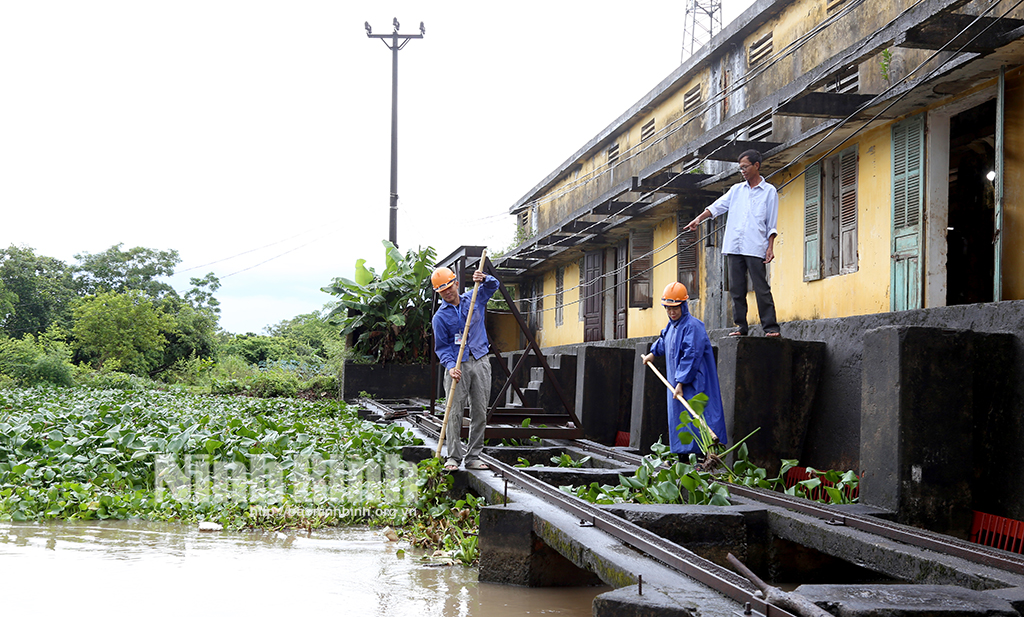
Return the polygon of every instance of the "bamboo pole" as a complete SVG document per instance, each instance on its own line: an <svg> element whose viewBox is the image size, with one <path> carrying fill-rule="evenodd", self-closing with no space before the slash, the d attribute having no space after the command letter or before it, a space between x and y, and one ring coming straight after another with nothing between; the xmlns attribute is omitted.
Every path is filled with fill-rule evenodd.
<svg viewBox="0 0 1024 617"><path fill-rule="evenodd" d="M769 585L759 578L732 554L728 552L727 560L737 571L757 586L762 593L766 602L804 617L832 617L831 613L814 604L810 599L797 593L788 593Z"/></svg>
<svg viewBox="0 0 1024 617"><path fill-rule="evenodd" d="M719 439L703 418L694 411L684 397L675 393L673 388L661 372L650 362L646 362L647 365L654 373L674 395L674 398L682 403L693 420L698 422L710 435L714 443L720 443Z"/></svg>
<svg viewBox="0 0 1024 617"><path fill-rule="evenodd" d="M475 282L465 325L461 339L459 351L455 368L460 371L463 354L467 339L479 287L479 282ZM453 378L446 402L446 408L438 439L438 444L435 457L440 459L442 446L444 442L447 425L457 383ZM482 273L486 256L486 249L483 249L481 256L479 266L477 271ZM456 439L460 438L457 434Z"/></svg>

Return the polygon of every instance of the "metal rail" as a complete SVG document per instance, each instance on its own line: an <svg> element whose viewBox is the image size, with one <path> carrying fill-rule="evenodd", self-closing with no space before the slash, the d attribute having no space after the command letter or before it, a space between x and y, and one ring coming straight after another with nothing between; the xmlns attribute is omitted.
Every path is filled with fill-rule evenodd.
<svg viewBox="0 0 1024 617"><path fill-rule="evenodd" d="M751 610L766 617L793 617L791 613L769 603L757 595L753 584L731 571L701 557L685 548L576 497L559 490L486 454L481 457L501 477L514 483L527 492L580 518L582 524L595 527L736 601L749 604ZM927 531L842 511L826 505L765 490L730 484L729 489L732 494L761 503L796 511L825 520L828 524L845 526L921 548L932 550L1014 573L1024 574L1024 559L987 547ZM642 456L586 440L551 440L557 443L590 452L631 465L639 465ZM436 425L417 414L410 418L425 432L436 434Z"/></svg>
<svg viewBox="0 0 1024 617"><path fill-rule="evenodd" d="M825 520L830 524L849 527L918 547L937 551L976 563L993 567L1018 574L1024 574L1024 558L988 547L928 531L870 517L842 511L830 506L764 489L728 484L729 493L755 501L796 511ZM573 446L622 462L639 465L641 456L588 441L582 441Z"/></svg>

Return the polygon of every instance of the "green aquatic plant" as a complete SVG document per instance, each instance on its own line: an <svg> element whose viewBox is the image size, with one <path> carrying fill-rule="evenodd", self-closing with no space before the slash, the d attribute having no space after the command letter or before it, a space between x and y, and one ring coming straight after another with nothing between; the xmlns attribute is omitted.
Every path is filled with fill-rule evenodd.
<svg viewBox="0 0 1024 617"><path fill-rule="evenodd" d="M350 512L358 508L388 508L391 486L386 483L352 482L353 478L385 467L397 457L400 447L418 441L409 430L396 425L379 426L359 419L356 410L339 401L200 396L181 391L97 390L78 388L25 388L0 390L0 520L141 518L154 520L215 521L229 527L275 526L300 509L319 508ZM343 515L300 516L306 523L345 519ZM353 491L325 490L329 470L336 490L347 479ZM319 461L322 473L318 476L307 464ZM231 478L218 492L217 476ZM273 487L263 480L280 480Z"/></svg>

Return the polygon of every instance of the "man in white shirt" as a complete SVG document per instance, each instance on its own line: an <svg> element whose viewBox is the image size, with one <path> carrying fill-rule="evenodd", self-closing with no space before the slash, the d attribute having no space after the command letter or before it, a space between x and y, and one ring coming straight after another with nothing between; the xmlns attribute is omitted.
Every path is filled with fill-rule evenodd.
<svg viewBox="0 0 1024 617"><path fill-rule="evenodd" d="M766 274L766 265L774 259L774 241L777 234L778 200L777 190L760 175L762 157L757 150L748 150L739 157L740 170L745 182L737 184L708 207L685 227L692 232L703 221L729 211L723 243L722 254L727 255L730 292L733 302L734 321L739 328L731 336L746 335L748 331L746 295L747 291L746 278L749 273L755 295L762 326L767 337L780 337L773 298Z"/></svg>

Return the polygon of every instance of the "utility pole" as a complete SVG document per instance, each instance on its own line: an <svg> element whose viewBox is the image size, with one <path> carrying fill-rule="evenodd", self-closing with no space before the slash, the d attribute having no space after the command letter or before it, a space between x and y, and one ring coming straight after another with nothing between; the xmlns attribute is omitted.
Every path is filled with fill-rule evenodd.
<svg viewBox="0 0 1024 617"><path fill-rule="evenodd" d="M425 28L423 22L420 23L420 35L399 34L399 21L394 17L393 22L394 31L390 34L373 34L369 22L364 22L368 38L377 38L382 40L388 48L392 50L392 107L391 130L391 158L389 241L397 247L397 204L398 200L397 185L397 129L398 53L410 40L423 38L425 34Z"/></svg>

